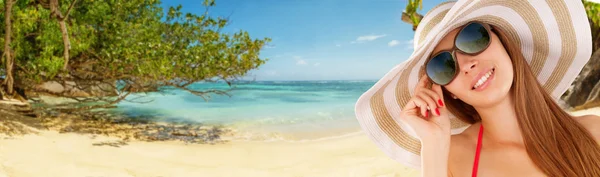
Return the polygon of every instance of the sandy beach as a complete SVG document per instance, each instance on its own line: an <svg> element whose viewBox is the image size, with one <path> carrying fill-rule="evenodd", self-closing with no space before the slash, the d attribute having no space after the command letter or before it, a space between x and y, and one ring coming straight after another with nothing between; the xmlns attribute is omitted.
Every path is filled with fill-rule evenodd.
<svg viewBox="0 0 600 177"><path fill-rule="evenodd" d="M182 142L123 142L116 138L68 133L61 134L55 131L40 131L36 134L13 137L7 137L0 139L0 177L58 176L62 177L103 176L109 177L168 176L279 176L379 176L414 177L420 175L418 171L403 166L384 155L362 132L342 137L322 140L299 142L274 141L270 142L250 142L236 141L223 144L186 144ZM575 115L592 114L600 115L600 108L593 108L572 113Z"/></svg>
<svg viewBox="0 0 600 177"><path fill-rule="evenodd" d="M120 147L106 146L93 146L94 143L118 142L114 139L103 137L97 137L93 139L89 136L74 134L61 134L50 131L44 131L37 135L29 135L12 139L6 139L0 140L0 171L6 176L14 177L27 176L95 176L118 177L135 176L267 176L415 176L418 172L403 167L388 158L381 152L362 134L328 140L295 143L291 142L234 142L212 145L190 144L186 145L179 142L131 142Z"/></svg>

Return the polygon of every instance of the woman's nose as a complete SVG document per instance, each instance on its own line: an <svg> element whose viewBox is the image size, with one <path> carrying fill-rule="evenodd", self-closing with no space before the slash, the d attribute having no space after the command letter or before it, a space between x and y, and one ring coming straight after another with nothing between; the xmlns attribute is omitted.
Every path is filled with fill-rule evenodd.
<svg viewBox="0 0 600 177"><path fill-rule="evenodd" d="M478 65L478 60L473 56L461 54L457 52L456 55L461 72L468 74Z"/></svg>

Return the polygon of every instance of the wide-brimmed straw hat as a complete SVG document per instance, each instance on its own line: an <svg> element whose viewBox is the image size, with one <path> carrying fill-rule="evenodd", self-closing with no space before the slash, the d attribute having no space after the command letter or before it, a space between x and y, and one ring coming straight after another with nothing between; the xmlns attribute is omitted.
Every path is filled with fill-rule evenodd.
<svg viewBox="0 0 600 177"><path fill-rule="evenodd" d="M400 120L400 112L412 95L419 76L419 71L421 67L439 41L449 32L472 21L487 23L504 31L509 39L519 47L539 82L552 97L557 101L574 80L582 68L590 58L592 49L590 26L581 0L458 0L460 1L442 3L431 9L423 18L415 32L413 53L407 60L395 66L359 98L355 106L355 113L361 127L371 140L392 159L413 168L420 168L420 141L415 132L411 127ZM471 125L450 114L452 134L459 134Z"/></svg>

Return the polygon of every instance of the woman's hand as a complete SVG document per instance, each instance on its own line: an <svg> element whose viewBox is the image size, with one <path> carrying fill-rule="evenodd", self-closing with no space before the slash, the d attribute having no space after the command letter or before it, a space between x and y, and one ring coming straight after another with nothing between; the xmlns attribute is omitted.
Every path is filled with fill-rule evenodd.
<svg viewBox="0 0 600 177"><path fill-rule="evenodd" d="M448 138L449 140L451 127L447 109L444 104L444 100L441 85L433 84L431 89L426 88L429 81L426 76L422 76L415 88L414 95L408 102L402 110L401 114L401 118L414 129L416 133L421 139L421 141L435 141L441 138Z"/></svg>

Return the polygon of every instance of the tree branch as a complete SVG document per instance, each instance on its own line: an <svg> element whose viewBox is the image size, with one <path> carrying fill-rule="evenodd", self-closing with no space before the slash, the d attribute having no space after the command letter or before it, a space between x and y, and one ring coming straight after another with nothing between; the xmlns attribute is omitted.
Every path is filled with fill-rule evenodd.
<svg viewBox="0 0 600 177"><path fill-rule="evenodd" d="M172 86L182 90L188 91L188 92L201 97L206 101L208 101L207 97L204 95L211 93L219 94L222 95L226 95L230 97L232 96L226 91L222 90L211 89L204 91L202 91L192 90L186 87L183 87L179 85L168 83L166 85ZM232 89L228 90L229 91Z"/></svg>
<svg viewBox="0 0 600 177"><path fill-rule="evenodd" d="M6 97L4 96L12 95L13 91L13 81L14 83L13 74L13 67L14 57L15 56L11 55L12 51L10 47L12 32L12 22L11 24L12 10L13 4L16 3L12 0L5 0L5 32L4 51L3 55L5 59L6 72L6 76L5 80L7 95L2 94L1 97Z"/></svg>
<svg viewBox="0 0 600 177"><path fill-rule="evenodd" d="M72 104L74 103L68 103L60 104L52 106L56 110L62 112L73 112L89 110L101 108L115 107L113 105L125 99L131 92L127 92L126 94L122 95L120 95L117 99L113 100L101 99L101 98L94 100L97 101L102 101L107 102L107 103L96 105L78 107L74 106L78 104L79 103ZM129 89L132 88L128 86L124 89Z"/></svg>
<svg viewBox="0 0 600 177"><path fill-rule="evenodd" d="M63 19L61 19L61 21L67 19L74 5L77 1L78 0L74 0L70 5L66 13L65 14Z"/></svg>

